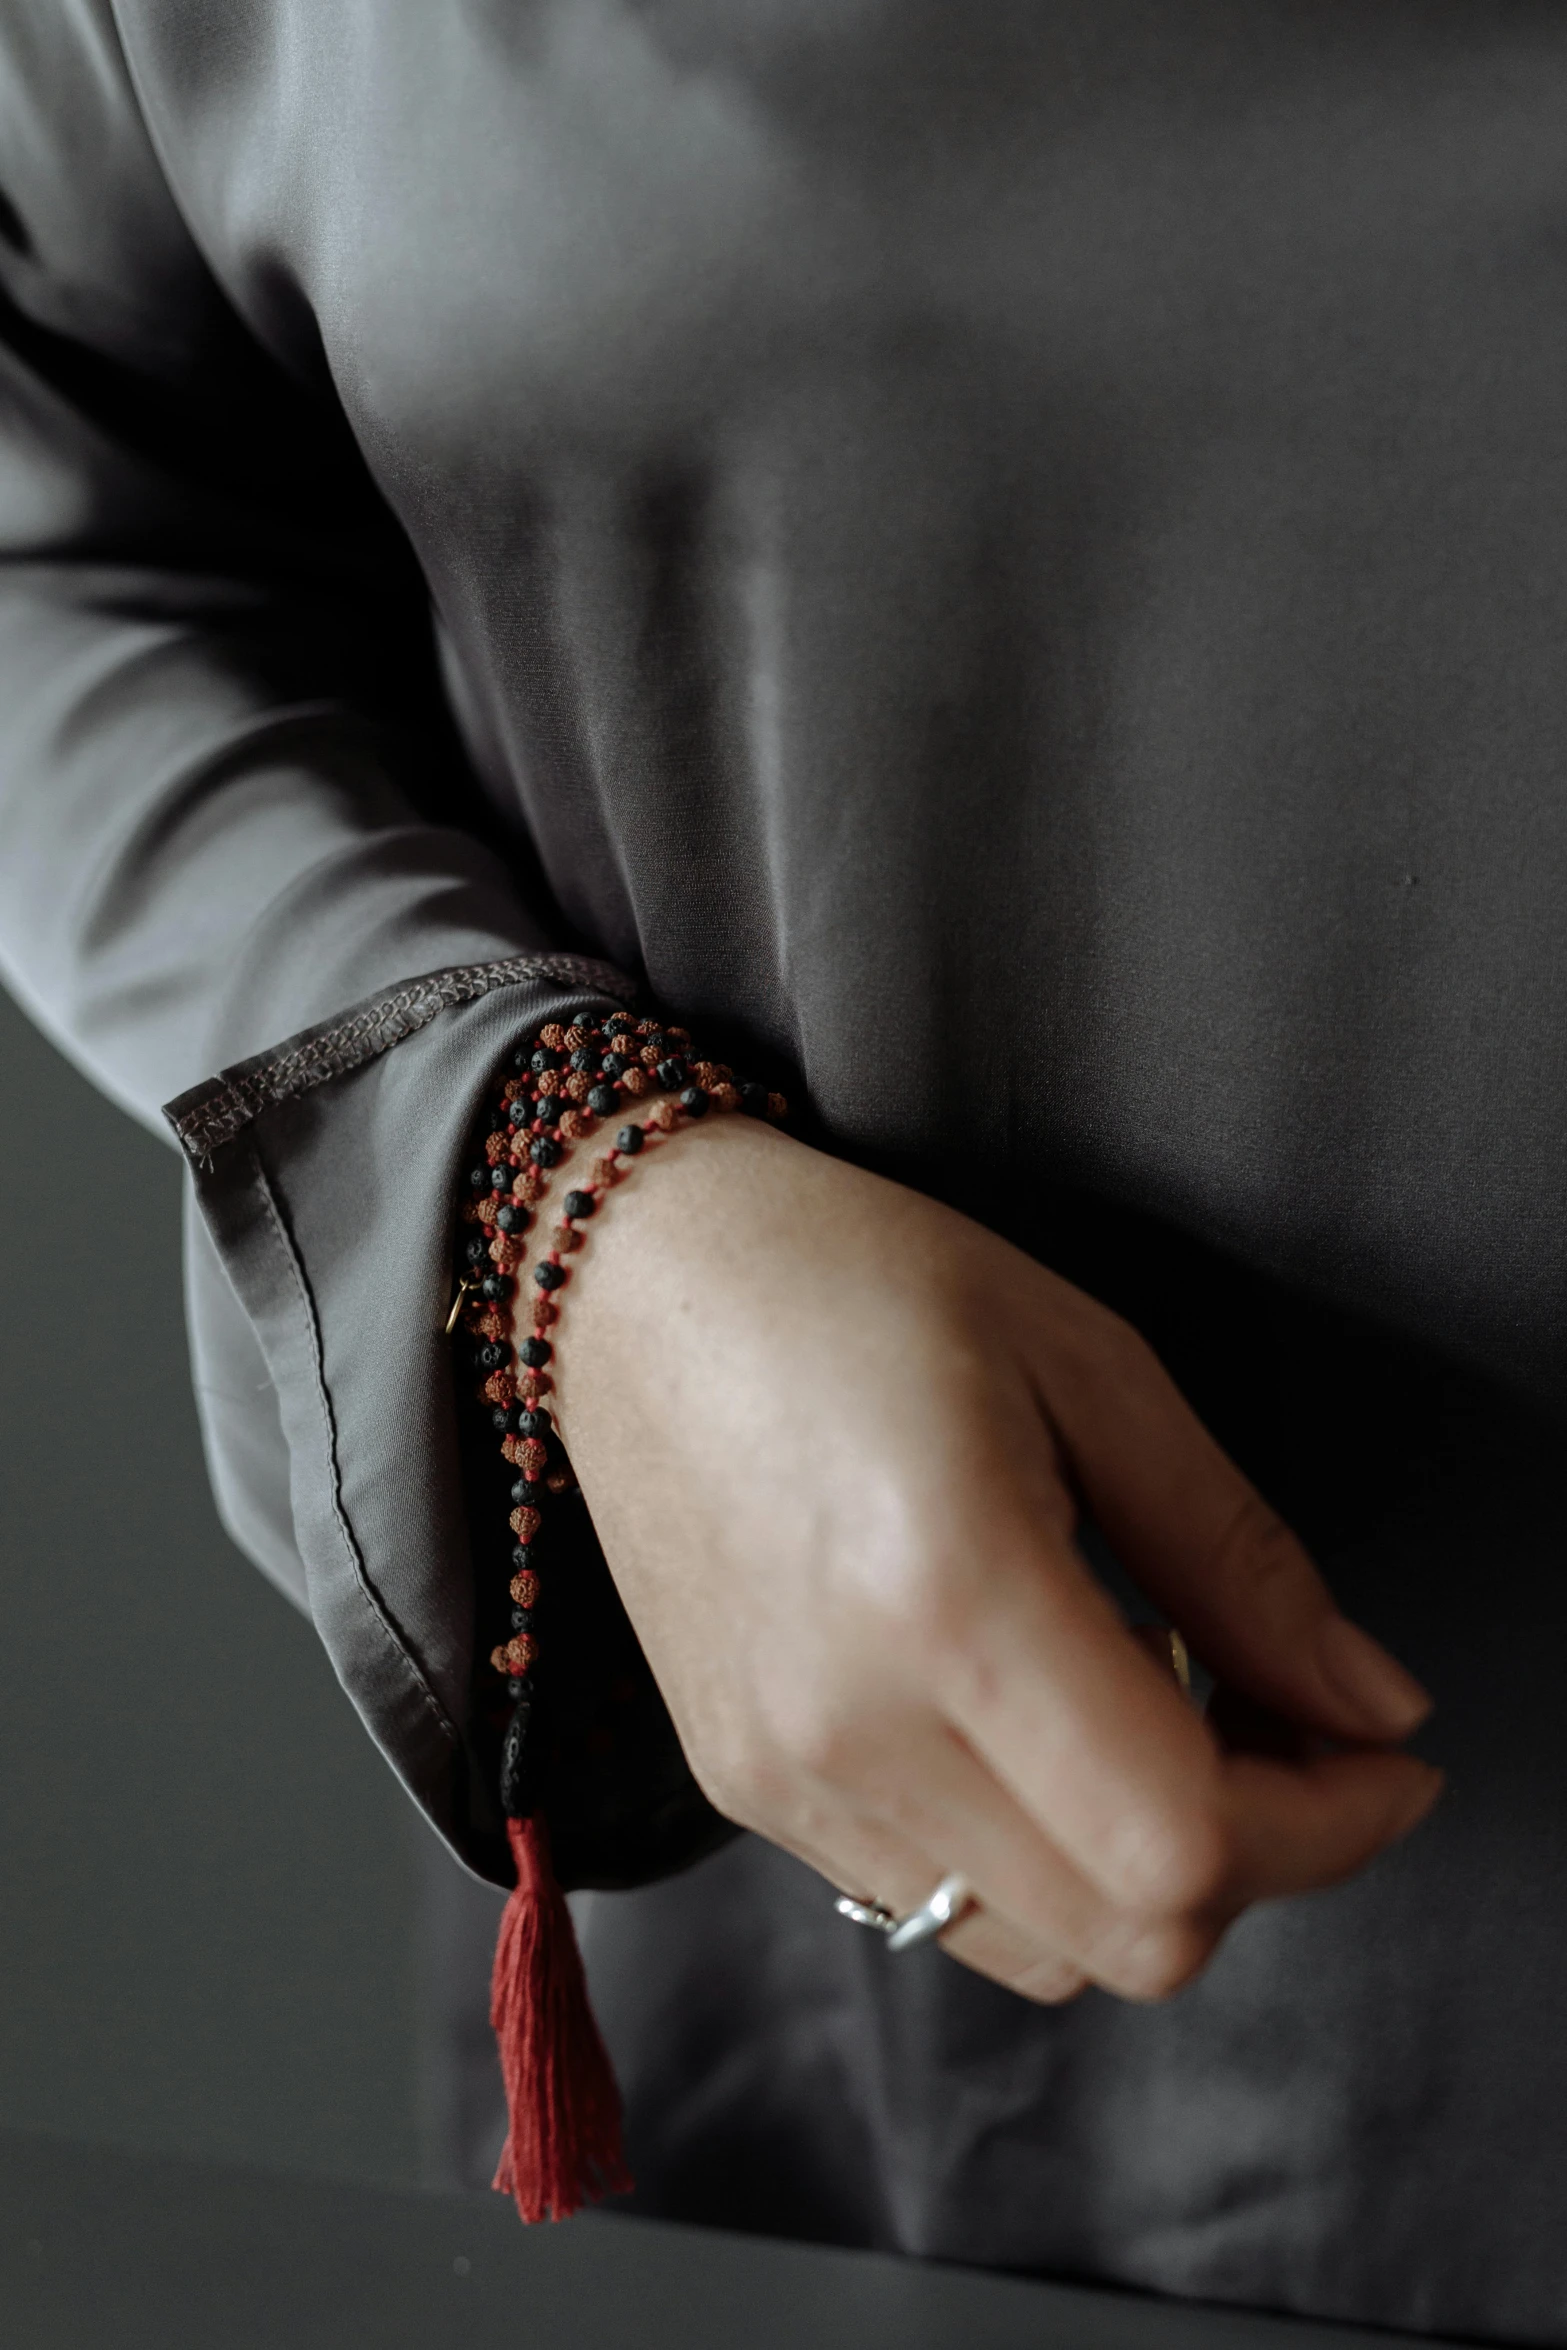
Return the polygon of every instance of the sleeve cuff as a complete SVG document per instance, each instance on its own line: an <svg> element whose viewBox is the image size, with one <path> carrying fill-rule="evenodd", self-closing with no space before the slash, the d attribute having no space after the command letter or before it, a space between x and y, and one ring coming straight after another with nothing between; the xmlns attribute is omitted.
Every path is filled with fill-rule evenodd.
<svg viewBox="0 0 1567 2350"><path fill-rule="evenodd" d="M475 1703L475 1577L492 1550L490 1528L471 1521L469 1475L446 1336L457 1190L482 1092L519 1032L590 1006L630 1002L635 983L588 957L532 954L434 972L395 987L185 1093L164 1112L191 1166L199 1216L225 1277L192 1285L189 1307L209 1461L224 1518L248 1549L254 1524L275 1525L284 1490L300 1575L281 1573L276 1536L259 1564L302 1595L341 1680L394 1771L463 1861L502 1884L511 1879L494 1768ZM563 1883L626 1886L686 1865L733 1833L697 1789L585 1516L570 1617L558 1640L563 1759L544 1796ZM271 1392L257 1391L258 1352Z"/></svg>

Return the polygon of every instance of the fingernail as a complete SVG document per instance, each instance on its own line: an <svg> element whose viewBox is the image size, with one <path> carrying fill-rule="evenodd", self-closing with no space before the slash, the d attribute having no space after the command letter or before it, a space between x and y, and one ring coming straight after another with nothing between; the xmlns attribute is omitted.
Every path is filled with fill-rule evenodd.
<svg viewBox="0 0 1567 2350"><path fill-rule="evenodd" d="M1359 1627L1341 1616L1332 1616L1324 1623L1318 1638L1318 1664L1331 1687L1375 1735L1396 1739L1408 1736L1431 1711L1432 1699L1415 1678Z"/></svg>

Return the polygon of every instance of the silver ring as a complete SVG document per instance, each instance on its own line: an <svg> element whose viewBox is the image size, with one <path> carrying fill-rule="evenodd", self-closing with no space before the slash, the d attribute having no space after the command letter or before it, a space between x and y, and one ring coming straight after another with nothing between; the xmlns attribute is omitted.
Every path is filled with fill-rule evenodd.
<svg viewBox="0 0 1567 2350"><path fill-rule="evenodd" d="M859 1926L890 1934L898 1923L895 1914L878 1903L862 1903L848 1896L840 1896L835 1903L836 1913Z"/></svg>
<svg viewBox="0 0 1567 2350"><path fill-rule="evenodd" d="M970 1908L973 1899L968 1879L955 1872L943 1879L923 1904L894 1925L888 1935L889 1952L900 1953L936 1937Z"/></svg>

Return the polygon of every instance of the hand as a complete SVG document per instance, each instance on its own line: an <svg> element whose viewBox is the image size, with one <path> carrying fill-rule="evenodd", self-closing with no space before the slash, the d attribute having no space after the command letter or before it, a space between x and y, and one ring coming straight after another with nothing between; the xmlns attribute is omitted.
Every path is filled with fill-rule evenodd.
<svg viewBox="0 0 1567 2350"><path fill-rule="evenodd" d="M722 1811L807 1860L842 1889L905 1912L952 1870L967 1876L981 1906L943 1937L952 1954L1036 2000L1065 1999L1090 1980L1133 1999L1167 1995L1203 1966L1227 1924L1251 1902L1334 1883L1417 1824L1440 1791L1439 1773L1388 1747L1429 1710L1419 1684L1336 1609L1305 1553L1195 1419L1145 1345L1120 1319L953 1211L736 1117L687 1133L645 1157L595 1220L564 1299L555 1361L557 1418L614 1573L701 1785ZM1080 1497L1127 1568L1222 1682L1318 1736L1295 1757L1226 1752L1123 1622L1073 1547Z"/></svg>

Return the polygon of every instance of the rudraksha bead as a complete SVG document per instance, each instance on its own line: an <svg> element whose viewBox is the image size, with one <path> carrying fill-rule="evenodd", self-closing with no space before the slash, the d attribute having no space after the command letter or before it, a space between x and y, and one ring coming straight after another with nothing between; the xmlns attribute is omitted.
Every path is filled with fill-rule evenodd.
<svg viewBox="0 0 1567 2350"><path fill-rule="evenodd" d="M535 1547L549 1503L575 1486L543 1400L552 1392L550 1330L560 1315L559 1293L569 1276L562 1260L581 1250L602 1195L623 1180L642 1151L713 1108L782 1114L784 1104L757 1085L737 1085L725 1064L693 1059L686 1029L618 1012L548 1023L510 1058L519 1075L501 1080L492 1101L482 1164L473 1167L464 1218L480 1227L458 1250L467 1290L459 1292L458 1317L479 1347L478 1362L502 1455L519 1473L512 1491L512 1639L491 1653L514 1709L503 1741L502 1804L520 1812L532 1798L533 1780L522 1759L535 1692L533 1610L540 1596ZM522 1238L550 1187L550 1174L597 1125L650 1091L656 1082L663 1094L640 1119L630 1120L559 1203L546 1251L532 1268L531 1325L520 1338L512 1323L517 1271L528 1260Z"/></svg>

